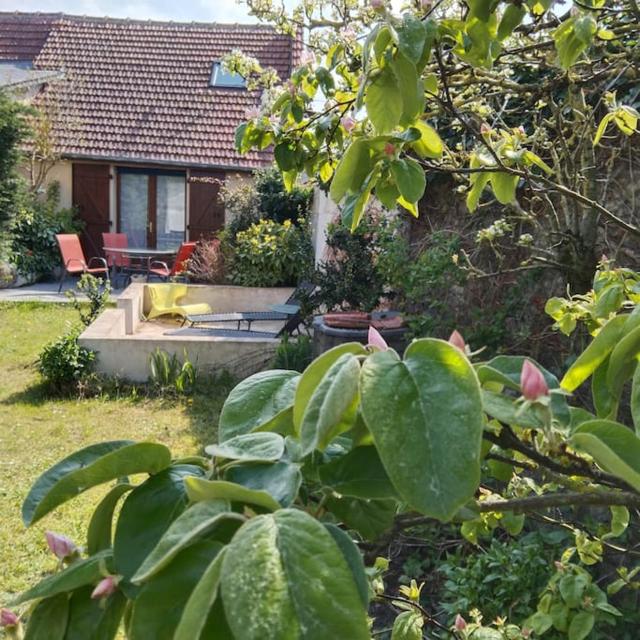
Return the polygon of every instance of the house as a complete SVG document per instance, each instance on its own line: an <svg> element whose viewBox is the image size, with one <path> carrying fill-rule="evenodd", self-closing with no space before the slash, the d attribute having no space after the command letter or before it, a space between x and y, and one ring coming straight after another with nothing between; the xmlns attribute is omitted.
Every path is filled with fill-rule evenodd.
<svg viewBox="0 0 640 640"><path fill-rule="evenodd" d="M76 206L85 227L83 242L88 255L100 255L102 231L127 232L130 246L173 247L183 241L208 236L224 224L225 210L217 195L221 185L248 177L252 170L272 162L270 150L240 155L234 150L234 132L247 110L260 104L261 92L247 90L243 77L227 73L220 63L225 54L238 49L258 59L264 68L274 68L282 79L287 79L301 49L296 40L260 25L161 22L34 13L0 13L0 84L16 87L22 82L38 87L32 100L49 118L54 152L59 159L48 173L48 180L57 180L61 187L61 207Z"/></svg>

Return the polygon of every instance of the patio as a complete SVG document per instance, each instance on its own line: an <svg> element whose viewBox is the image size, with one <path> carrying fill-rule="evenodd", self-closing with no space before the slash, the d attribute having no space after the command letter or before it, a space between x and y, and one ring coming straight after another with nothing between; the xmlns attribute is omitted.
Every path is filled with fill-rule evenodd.
<svg viewBox="0 0 640 640"><path fill-rule="evenodd" d="M236 337L219 337L207 335L207 330L181 326L181 320L166 318L150 321L144 320L151 306L145 283L134 283L119 294L116 308L107 309L78 338L81 345L98 352L97 370L102 373L126 378L132 381L146 381L149 373L149 356L158 348L182 358L186 357L201 370L214 369L225 369L238 376L246 376L259 370L272 358L280 339ZM293 290L287 287L271 288L224 286L189 285L185 303L189 304L205 302L217 313L229 313L239 311L263 311L273 304L283 303ZM257 330L278 332L283 322L262 322L254 326ZM229 324L220 324L220 328L230 329Z"/></svg>

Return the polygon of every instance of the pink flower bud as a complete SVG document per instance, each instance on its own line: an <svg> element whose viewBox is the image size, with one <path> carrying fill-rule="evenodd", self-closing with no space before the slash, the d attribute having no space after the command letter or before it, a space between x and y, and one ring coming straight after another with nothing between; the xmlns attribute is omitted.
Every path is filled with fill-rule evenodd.
<svg viewBox="0 0 640 640"><path fill-rule="evenodd" d="M483 122L481 125L480 129L480 133L483 135L487 135L491 133L492 129L487 123Z"/></svg>
<svg viewBox="0 0 640 640"><path fill-rule="evenodd" d="M457 614L455 619L454 626L455 630L458 631L462 631L466 628L467 624L464 618L459 614Z"/></svg>
<svg viewBox="0 0 640 640"><path fill-rule="evenodd" d="M246 108L244 116L248 119L254 119L260 116L260 110L256 107Z"/></svg>
<svg viewBox="0 0 640 640"><path fill-rule="evenodd" d="M388 156L392 156L394 155L396 150L394 145L390 142L387 142L384 147L384 153Z"/></svg>
<svg viewBox="0 0 640 640"><path fill-rule="evenodd" d="M372 326L370 326L368 332L368 345L366 346L376 347L383 351L387 350L389 348L386 342L380 333Z"/></svg>
<svg viewBox="0 0 640 640"><path fill-rule="evenodd" d="M350 116L345 116L341 118L341 123L345 130L350 133L355 127L357 123L355 119Z"/></svg>
<svg viewBox="0 0 640 640"><path fill-rule="evenodd" d="M385 4L384 0L370 0L370 4L371 8L375 11L380 11L384 9L385 5Z"/></svg>
<svg viewBox="0 0 640 640"><path fill-rule="evenodd" d="M300 57L300 62L302 65L306 65L311 64L316 61L315 60L315 55L309 49L305 49L302 53Z"/></svg>
<svg viewBox="0 0 640 640"><path fill-rule="evenodd" d="M521 629L521 633L523 637L523 638L527 639L531 637L532 629L531 629L524 627Z"/></svg>
<svg viewBox="0 0 640 640"><path fill-rule="evenodd" d="M19 617L12 611L8 609L0 609L0 627L13 627L19 625Z"/></svg>
<svg viewBox="0 0 640 640"><path fill-rule="evenodd" d="M521 386L522 394L526 400L534 401L549 394L549 389L542 373L531 361L525 360L523 364L521 375Z"/></svg>
<svg viewBox="0 0 640 640"><path fill-rule="evenodd" d="M448 342L452 345L456 347L461 351L466 354L466 344L464 339L462 335L456 330L454 330L449 337Z"/></svg>
<svg viewBox="0 0 640 640"><path fill-rule="evenodd" d="M50 550L58 559L63 560L77 552L77 548L74 542L65 536L50 531L46 531L45 535L48 546Z"/></svg>
<svg viewBox="0 0 640 640"><path fill-rule="evenodd" d="M93 591L91 595L91 599L100 599L105 598L109 596L114 593L117 589L117 580L115 576L107 576L100 581Z"/></svg>
<svg viewBox="0 0 640 640"><path fill-rule="evenodd" d="M420 5L421 7L425 12L430 10L432 6L432 0L421 0Z"/></svg>
<svg viewBox="0 0 640 640"><path fill-rule="evenodd" d="M517 129L518 132L523 135L526 135L526 131L524 127L525 126L520 125Z"/></svg>

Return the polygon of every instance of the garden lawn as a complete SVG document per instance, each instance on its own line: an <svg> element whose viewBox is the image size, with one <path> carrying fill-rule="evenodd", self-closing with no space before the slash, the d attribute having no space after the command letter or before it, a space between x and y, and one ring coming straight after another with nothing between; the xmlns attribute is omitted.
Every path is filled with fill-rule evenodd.
<svg viewBox="0 0 640 640"><path fill-rule="evenodd" d="M80 448L106 440L129 439L160 442L170 447L174 455L201 453L202 445L213 441L219 411L229 389L227 382L189 399L163 398L144 398L131 393L106 395L85 399L57 399L48 397L35 366L38 354L45 343L56 338L65 330L67 323L77 321L77 314L70 305L56 305L48 303L0 304L0 503L3 509L0 524L0 605L5 605L12 595L33 583L45 571L53 569L57 563L46 547L44 532L50 530L63 533L82 545L92 509L105 491L104 487L93 489L66 504L26 531L21 519L21 504L34 480L51 465Z"/></svg>

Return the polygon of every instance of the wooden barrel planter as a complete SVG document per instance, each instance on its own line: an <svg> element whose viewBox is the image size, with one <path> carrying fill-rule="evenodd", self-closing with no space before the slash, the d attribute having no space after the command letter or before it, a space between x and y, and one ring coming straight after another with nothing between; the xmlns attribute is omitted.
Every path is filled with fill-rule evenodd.
<svg viewBox="0 0 640 640"><path fill-rule="evenodd" d="M313 324L313 349L314 357L338 345L350 342L359 342L367 345L369 326L374 326L379 332L390 347L402 354L408 343L408 329L403 323L402 317L398 312L387 311L385 312L374 312L370 314L359 312L334 313L315 317Z"/></svg>

